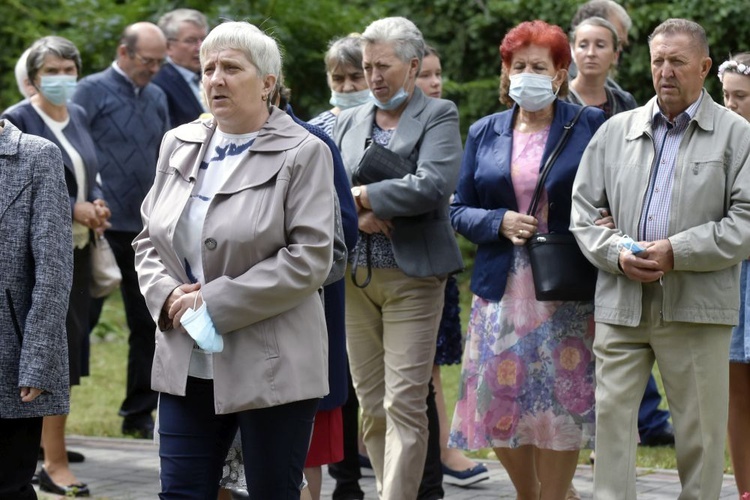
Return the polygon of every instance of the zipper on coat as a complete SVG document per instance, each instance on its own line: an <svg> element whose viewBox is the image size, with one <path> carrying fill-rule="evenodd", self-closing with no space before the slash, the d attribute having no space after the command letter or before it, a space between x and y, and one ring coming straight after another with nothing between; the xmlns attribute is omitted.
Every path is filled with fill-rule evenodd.
<svg viewBox="0 0 750 500"><path fill-rule="evenodd" d="M10 314L14 329L18 338L20 346L23 344L23 335L15 310L10 290L6 288L5 292Z"/></svg>

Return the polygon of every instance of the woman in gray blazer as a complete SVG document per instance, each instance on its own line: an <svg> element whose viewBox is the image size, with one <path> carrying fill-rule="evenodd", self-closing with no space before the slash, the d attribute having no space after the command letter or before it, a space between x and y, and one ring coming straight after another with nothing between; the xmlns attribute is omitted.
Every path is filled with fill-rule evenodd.
<svg viewBox="0 0 750 500"><path fill-rule="evenodd" d="M435 352L437 330L441 314L446 276L463 268L461 258L448 217L448 200L455 186L462 152L456 106L448 101L426 97L415 85L424 49L422 34L410 20L395 16L373 22L362 35L363 66L371 97L370 103L342 111L336 123L334 135L349 173L358 166L365 150L371 142L380 144L413 164L413 172L401 177L363 185L355 185L352 189L359 215L360 242L353 255L357 267L367 267L371 277L368 285L362 288L347 280L346 301L347 346L353 381L363 412L364 439L383 499L416 499L427 450L426 398ZM361 285L365 271L359 269L357 281Z"/></svg>
<svg viewBox="0 0 750 500"><path fill-rule="evenodd" d="M0 191L0 237L3 241L0 251L0 381L0 498L37 499L30 483L36 467L43 416L68 414L69 408L69 377L65 321L73 270L73 251L67 193L63 173L61 153L58 148L47 140L22 133L8 121L0 120L0 179L3 187Z"/></svg>

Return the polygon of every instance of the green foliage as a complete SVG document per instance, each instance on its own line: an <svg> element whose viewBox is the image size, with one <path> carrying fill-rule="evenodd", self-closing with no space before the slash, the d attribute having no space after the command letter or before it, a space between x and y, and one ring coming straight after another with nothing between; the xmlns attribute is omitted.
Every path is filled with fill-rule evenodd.
<svg viewBox="0 0 750 500"><path fill-rule="evenodd" d="M81 378L81 385L71 389L71 412L67 425L67 433L74 434L114 437L122 437L121 430L122 418L118 416L118 409L125 395L125 388L127 369L128 343L128 333L121 295L118 291L108 297L105 301L99 323L91 334L90 376Z"/></svg>
<svg viewBox="0 0 750 500"><path fill-rule="evenodd" d="M71 39L82 52L85 74L99 71L112 62L121 30L128 24L142 20L156 21L163 12L179 7L202 9L213 25L224 19L245 19L273 33L284 49L286 80L293 92L293 102L299 117L308 118L327 108L329 93L325 83L322 56L330 39L354 31L361 32L372 19L389 15L403 15L415 21L429 42L441 50L446 81L446 96L459 104L463 132L479 117L503 109L497 101L496 89L500 66L497 47L507 30L522 21L540 18L568 29L570 20L581 0L413 0L406 2L399 0L314 0L303 2L291 0L232 0L208 4L202 1L144 0L5 0L2 10L3 23L0 27L5 49L0 56L0 110L20 100L13 74L16 58L36 39L47 34L57 34ZM653 96L649 66L647 38L656 25L668 17L684 17L696 20L706 28L715 66L705 84L715 99L721 98L720 86L714 70L729 54L749 49L750 24L742 22L748 6L743 0L621 0L633 19L629 49L622 55L618 81L642 103Z"/></svg>

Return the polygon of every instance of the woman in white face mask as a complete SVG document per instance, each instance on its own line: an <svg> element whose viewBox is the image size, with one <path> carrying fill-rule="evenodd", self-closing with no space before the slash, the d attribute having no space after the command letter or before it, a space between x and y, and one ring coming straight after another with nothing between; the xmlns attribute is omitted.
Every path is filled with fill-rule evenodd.
<svg viewBox="0 0 750 500"><path fill-rule="evenodd" d="M333 127L337 116L342 110L354 107L369 102L369 91L362 67L362 52L359 33L332 40L325 55L325 61L328 86L331 90L331 97L329 103L334 107L310 119L309 123L321 127L328 135L332 137Z"/></svg>
<svg viewBox="0 0 750 500"><path fill-rule="evenodd" d="M81 65L80 55L74 44L68 40L57 36L49 36L37 40L30 48L26 63L27 76L36 93L29 98L5 111L2 116L26 133L43 137L55 143L61 149L65 171L65 178L70 198L70 213L72 220L72 238L74 249L74 275L66 323L71 385L79 385L81 376L88 375L89 289L91 277L90 243L108 227L110 212L102 198L102 193L96 181L98 166L96 153L83 109L68 101L74 92ZM66 451L64 438L66 415L44 417L42 440L44 452L44 465L39 473L40 490L56 494L78 496L89 496L88 486L80 483L68 466L69 460L80 461L84 458L79 454Z"/></svg>
<svg viewBox="0 0 750 500"><path fill-rule="evenodd" d="M492 448L510 475L519 499L565 499L575 470L580 448L593 448L595 415L594 411L593 302L537 302L526 243L534 233L568 233L571 204L571 188L584 148L605 117L602 111L593 108L584 109L545 180L538 210L527 216L540 171L563 134L564 126L571 122L581 108L558 100L567 93L567 69L571 59L567 38L561 29L541 21L525 22L508 31L500 46L502 61L500 101L513 108L481 119L470 127L455 197L450 211L454 228L478 246L471 283L473 298L463 360L461 386L448 445L469 449Z"/></svg>
<svg viewBox="0 0 750 500"><path fill-rule="evenodd" d="M350 262L358 280L346 279L346 312L347 346L352 378L363 413L363 435L382 499L443 498L439 452L430 454L433 461L426 465L428 424L425 403L435 354L438 325L441 316L446 276L461 269L463 264L448 217L449 196L453 192L460 164L461 142L456 105L448 101L426 97L415 84L424 51L424 41L420 30L408 18L392 17L372 22L362 34L362 55L365 78L370 91L369 103L340 112L333 133L349 174L373 172L384 175L354 175L352 192L358 211L360 238ZM420 479L433 469L437 478L430 492L420 489ZM438 432L429 432L439 449ZM361 161L367 148L367 160Z"/></svg>

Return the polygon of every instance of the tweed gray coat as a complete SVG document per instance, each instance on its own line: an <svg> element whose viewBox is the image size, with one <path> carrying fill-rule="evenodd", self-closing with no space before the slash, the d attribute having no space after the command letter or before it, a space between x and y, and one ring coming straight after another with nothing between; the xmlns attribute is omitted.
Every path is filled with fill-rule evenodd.
<svg viewBox="0 0 750 500"><path fill-rule="evenodd" d="M0 137L0 293L0 418L25 418L69 413L69 373L65 322L73 270L70 206L64 178L64 169L59 148L46 139L22 133L5 119ZM24 403L20 401L19 388L23 386L41 388L44 392L32 402Z"/></svg>

